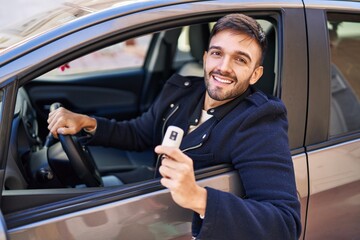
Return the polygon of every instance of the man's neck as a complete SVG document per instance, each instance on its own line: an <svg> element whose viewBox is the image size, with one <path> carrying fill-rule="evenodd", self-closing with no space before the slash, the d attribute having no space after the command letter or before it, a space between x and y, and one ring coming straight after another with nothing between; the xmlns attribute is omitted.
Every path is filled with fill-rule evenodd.
<svg viewBox="0 0 360 240"><path fill-rule="evenodd" d="M210 109L215 108L226 103L231 101L232 100L234 99L228 99L221 101L216 100L211 98L207 92L205 93L205 97L203 109L206 111Z"/></svg>

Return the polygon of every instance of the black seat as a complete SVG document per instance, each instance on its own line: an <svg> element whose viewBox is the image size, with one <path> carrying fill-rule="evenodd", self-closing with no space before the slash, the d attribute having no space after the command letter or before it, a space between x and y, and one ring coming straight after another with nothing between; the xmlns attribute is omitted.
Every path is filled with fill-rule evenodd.
<svg viewBox="0 0 360 240"><path fill-rule="evenodd" d="M276 44L275 46L276 39L276 35L275 28L272 26L271 28L267 30L266 34L267 40L267 49L265 54L263 63L264 69L262 77L260 78L254 86L259 89L265 93L270 95L274 95L276 94L275 90L275 71L274 73L275 65L275 58Z"/></svg>
<svg viewBox="0 0 360 240"><path fill-rule="evenodd" d="M178 73L184 76L197 76L201 77L204 75L203 66L203 53L207 50L209 43L210 31L208 22L204 24L192 25L189 28L189 38L190 52L193 58L193 60L187 63L182 66Z"/></svg>

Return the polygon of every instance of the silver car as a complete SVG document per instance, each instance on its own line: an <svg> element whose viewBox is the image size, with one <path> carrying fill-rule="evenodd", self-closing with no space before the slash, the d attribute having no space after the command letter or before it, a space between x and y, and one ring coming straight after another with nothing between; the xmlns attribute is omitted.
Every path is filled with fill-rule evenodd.
<svg viewBox="0 0 360 240"><path fill-rule="evenodd" d="M0 29L0 157L1 215L0 239L191 239L192 212L175 205L169 193L153 175L154 154L152 149L142 152L129 152L111 148L78 146L80 160L73 160L59 142L49 137L46 120L51 104L58 102L75 112L124 120L138 116L151 105L167 79L174 73L202 76L202 55L208 44L208 34L214 22L223 15L237 11L256 18L266 31L269 45L264 64L264 75L256 86L265 92L281 98L288 110L290 144L295 171L298 196L301 202L302 239L357 239L360 234L360 1L345 1L293 0L289 1L245 0L194 1L196 0L140 1L95 0L91 1L74 1L35 17L20 25ZM227 191L241 196L243 192L239 176L228 164L197 170L196 177L199 184ZM145 169L149 174L138 174Z"/></svg>

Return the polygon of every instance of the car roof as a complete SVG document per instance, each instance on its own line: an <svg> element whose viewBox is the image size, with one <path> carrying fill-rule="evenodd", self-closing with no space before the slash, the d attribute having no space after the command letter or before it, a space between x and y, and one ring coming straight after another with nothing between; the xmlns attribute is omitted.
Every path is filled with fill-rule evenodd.
<svg viewBox="0 0 360 240"><path fill-rule="evenodd" d="M17 46L25 43L30 40L53 30L69 24L71 22L75 22L81 19L87 19L81 23L96 23L96 21L103 21L109 18L116 17L143 10L148 9L187 2L196 2L196 0L170 0L166 1L160 0L94 0L90 1L86 0L75 0L71 1L66 1L59 6L48 9L44 8L44 11L15 24L0 28L0 66L5 59L1 59L1 56L10 51ZM74 28L83 26L80 24L73 24Z"/></svg>

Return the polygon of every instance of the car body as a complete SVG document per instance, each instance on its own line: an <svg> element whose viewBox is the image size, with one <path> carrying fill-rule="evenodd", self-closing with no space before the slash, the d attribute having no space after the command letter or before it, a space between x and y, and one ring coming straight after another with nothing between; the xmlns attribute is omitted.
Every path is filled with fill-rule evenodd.
<svg viewBox="0 0 360 240"><path fill-rule="evenodd" d="M359 71L360 27L360 1L331 1L301 0L281 1L255 0L183 1L178 0L156 1L105 1L104 6L95 9L83 2L72 7L84 13L73 14L74 20L48 23L52 27L43 32L34 31L28 36L19 38L8 47L0 51L0 137L0 178L2 186L1 211L4 216L0 238L23 239L190 239L192 211L180 208L172 201L169 191L160 185L159 179L137 179L126 184L108 187L81 187L77 181L73 188L52 180L53 176L62 173L49 168L45 152L41 150L47 136L46 120L50 105L54 102L60 102L73 111L124 120L138 116L150 106L166 79L175 72L186 73L184 65L202 65L197 56L203 52L207 39L200 34L193 43L183 39L200 33L220 17L228 13L239 12L252 16L262 22L269 39L268 53L264 63L265 73L258 86L261 90L281 98L287 107L289 123L289 138L299 199L301 203L302 239L354 239L360 235L358 224L360 220L360 75ZM117 44L132 45L133 39L146 41L146 50L141 52L141 63L128 68L128 56L118 64L126 67L112 66L105 70L99 67L86 69L83 65L67 75L67 69L74 69L76 59L82 60L91 53L103 50L114 55L110 47ZM90 148L103 177L112 173L128 173L143 165L142 160L152 158L151 153L126 153L114 149ZM242 195L241 179L228 164L197 170L196 177L199 184ZM61 21L66 14L59 11L51 13ZM113 155L122 156L121 160L113 160ZM115 59L101 64L107 67ZM98 61L90 57L89 62ZM190 30L182 34L186 27Z"/></svg>

